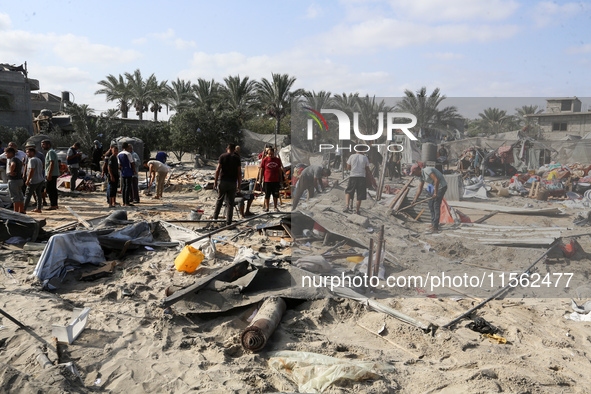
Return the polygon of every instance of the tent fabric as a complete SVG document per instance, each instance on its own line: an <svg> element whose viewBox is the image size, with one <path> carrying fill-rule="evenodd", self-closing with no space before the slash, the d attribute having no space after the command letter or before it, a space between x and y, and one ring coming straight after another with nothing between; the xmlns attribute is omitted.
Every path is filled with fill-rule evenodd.
<svg viewBox="0 0 591 394"><path fill-rule="evenodd" d="M4 241L12 237L21 237L25 239L29 239L31 241L36 241L42 226L33 218L25 214L15 212L4 208L0 208L0 240ZM0 195L0 200L4 202L4 200Z"/></svg>
<svg viewBox="0 0 591 394"><path fill-rule="evenodd" d="M243 136L243 143L241 147L247 152L254 153L258 153L262 152L266 144L275 145L275 134L260 134L246 129L242 129L241 132ZM285 142L288 137L287 135L277 135L277 142L278 146L284 146Z"/></svg>
<svg viewBox="0 0 591 394"><path fill-rule="evenodd" d="M51 237L42 253L33 273L33 275L43 282L45 286L50 279L54 277L63 277L69 269L76 268L79 264L90 263L97 265L106 260L96 234L88 231L78 231L62 234L58 234Z"/></svg>

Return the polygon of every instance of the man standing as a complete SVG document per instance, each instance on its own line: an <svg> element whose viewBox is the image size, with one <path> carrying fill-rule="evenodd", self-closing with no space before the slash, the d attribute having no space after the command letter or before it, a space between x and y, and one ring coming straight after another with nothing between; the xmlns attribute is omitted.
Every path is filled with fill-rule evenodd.
<svg viewBox="0 0 591 394"><path fill-rule="evenodd" d="M103 153L102 144L97 140L95 140L93 144L92 152L91 156L92 156L91 170L96 171L96 172L101 171L101 161L103 157Z"/></svg>
<svg viewBox="0 0 591 394"><path fill-rule="evenodd" d="M131 197L131 201L134 203L140 203L139 186L139 170L141 167L141 160L138 154L133 150L133 147L130 143L129 147L131 155L133 160L134 166L134 174L132 178Z"/></svg>
<svg viewBox="0 0 591 394"><path fill-rule="evenodd" d="M132 157L130 151L130 145L126 142L122 142L122 151L118 155L120 166L122 182L122 192L123 206L132 206L130 197L131 195L132 182L132 178L135 172L135 165Z"/></svg>
<svg viewBox="0 0 591 394"><path fill-rule="evenodd" d="M58 209L58 202L57 179L60 175L59 168L58 157L56 152L52 149L50 140L42 140L42 149L47 152L45 160L46 186L47 192L50 202L50 208L47 210L54 210Z"/></svg>
<svg viewBox="0 0 591 394"><path fill-rule="evenodd" d="M262 159L257 179L261 183L264 179L264 190L265 194L264 203L264 212L269 212L270 196L273 195L274 207L275 211L278 211L277 202L279 197L280 183L282 174L285 180L285 175L281 160L281 159L275 156L274 148L269 148L267 152L267 156Z"/></svg>
<svg viewBox="0 0 591 394"><path fill-rule="evenodd" d="M10 147L5 150L7 160L8 184L10 197L13 204L14 211L21 213L24 211L23 183L22 172L22 161L16 157L16 150L12 147Z"/></svg>
<svg viewBox="0 0 591 394"><path fill-rule="evenodd" d="M398 151L394 152L393 153L391 159L388 163L388 165L389 179L392 180L393 176L396 176L399 180L402 177L401 168L402 152Z"/></svg>
<svg viewBox="0 0 591 394"><path fill-rule="evenodd" d="M116 207L116 199L119 181L119 164L118 155L119 151L117 145L115 144L111 146L111 154L109 158L107 167L108 171L108 179L109 183L108 187L109 191L109 207Z"/></svg>
<svg viewBox="0 0 591 394"><path fill-rule="evenodd" d="M331 172L327 167L326 169L319 165L311 165L303 170L300 174L300 176L296 184L295 193L293 200L293 210L295 210L303 193L307 190L308 192L307 201L314 196L315 190L322 192L323 190L322 178L330 176Z"/></svg>
<svg viewBox="0 0 591 394"><path fill-rule="evenodd" d="M441 204L447 188L447 183L442 173L438 170L432 167L427 167L423 168L423 163L411 166L411 176L420 177L420 184L414 199L413 200L413 204L417 201L422 191L425 182L429 184L433 185L433 193L432 198L428 201L431 217L431 225L427 232L439 232L440 210Z"/></svg>
<svg viewBox="0 0 591 394"><path fill-rule="evenodd" d="M148 191L150 190L153 182L155 181L156 185L156 195L152 198L157 199L163 198L162 197L165 182L169 171L169 167L165 164L157 160L150 160L148 161L144 161L144 167L148 168L149 174Z"/></svg>
<svg viewBox="0 0 591 394"><path fill-rule="evenodd" d="M216 169L214 183L214 189L218 189L218 197L215 208L214 215L214 219L218 219L224 200L226 203L226 222L228 226L232 223L233 208L236 191L240 187L242 175L240 159L235 153L235 144L230 143L227 147L226 152L219 157L218 165ZM220 180L218 185L218 178Z"/></svg>
<svg viewBox="0 0 591 394"><path fill-rule="evenodd" d="M73 146L68 149L66 159L66 163L68 167L69 171L71 175L70 184L70 191L76 191L76 182L78 178L80 166L80 162L82 157L82 152L79 151L81 146L81 142L75 142Z"/></svg>
<svg viewBox="0 0 591 394"><path fill-rule="evenodd" d="M33 147L28 147L26 152L28 159L25 169L25 182L26 188L23 213L26 213L26 210L30 202L32 195L35 194L36 198L36 208L32 212L38 213L42 213L42 193L44 177L43 174L43 164L40 159L36 155L36 149Z"/></svg>
<svg viewBox="0 0 591 394"><path fill-rule="evenodd" d="M356 152L351 155L347 161L347 167L350 172L350 174L347 187L345 191L346 195L346 206L343 212L349 212L349 207L355 193L357 193L356 213L359 214L360 210L361 202L367 198L366 174L369 169L369 161L367 157L359 152Z"/></svg>
<svg viewBox="0 0 591 394"><path fill-rule="evenodd" d="M15 152L15 156L21 163L23 165L27 158L27 156L24 151L19 150L17 144L14 142L9 142L8 147L13 148ZM22 177L24 168L21 165L20 172L21 170L20 174Z"/></svg>

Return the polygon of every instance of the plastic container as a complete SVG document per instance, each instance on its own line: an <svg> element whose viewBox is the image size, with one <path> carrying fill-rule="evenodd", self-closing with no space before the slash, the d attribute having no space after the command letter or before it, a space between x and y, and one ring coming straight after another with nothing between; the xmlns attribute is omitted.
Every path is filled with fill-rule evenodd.
<svg viewBox="0 0 591 394"><path fill-rule="evenodd" d="M196 249L189 245L186 245L182 250L175 260L175 266L178 271L184 271L188 273L194 272L203 260L204 256L200 250Z"/></svg>

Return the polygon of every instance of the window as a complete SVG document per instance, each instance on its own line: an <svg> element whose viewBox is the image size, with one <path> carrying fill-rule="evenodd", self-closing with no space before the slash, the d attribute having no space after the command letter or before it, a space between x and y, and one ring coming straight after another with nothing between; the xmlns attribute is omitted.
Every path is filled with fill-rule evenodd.
<svg viewBox="0 0 591 394"><path fill-rule="evenodd" d="M552 131L567 131L567 123L553 123L552 127Z"/></svg>
<svg viewBox="0 0 591 394"><path fill-rule="evenodd" d="M561 111L571 111L572 109L572 100L566 100L561 102Z"/></svg>

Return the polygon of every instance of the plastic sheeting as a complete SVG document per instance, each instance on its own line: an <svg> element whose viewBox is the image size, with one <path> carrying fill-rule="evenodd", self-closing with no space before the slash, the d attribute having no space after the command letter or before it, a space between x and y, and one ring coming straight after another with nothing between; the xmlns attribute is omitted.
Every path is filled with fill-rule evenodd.
<svg viewBox="0 0 591 394"><path fill-rule="evenodd" d="M41 255L37 265L32 275L43 281L44 287L50 279L54 277L63 277L69 269L77 268L80 264L91 263L96 265L105 261L105 257L97 237L94 233L86 231L79 231L62 234L58 234L51 237Z"/></svg>
<svg viewBox="0 0 591 394"><path fill-rule="evenodd" d="M270 367L279 372L286 373L298 386L299 392L316 393L323 392L334 383L341 380L347 380L358 381L370 379L378 379L380 372L394 371L394 367L388 364L376 362L368 361L347 360L314 353L293 351L278 351L269 353L270 358L268 362Z"/></svg>
<svg viewBox="0 0 591 394"><path fill-rule="evenodd" d="M98 238L101 246L112 249L123 249L124 245L130 240L132 245L136 247L140 245L150 245L159 244L155 242L151 232L150 225L144 221L125 227L121 230L117 230L105 235L99 235Z"/></svg>
<svg viewBox="0 0 591 394"><path fill-rule="evenodd" d="M37 238L41 229L39 222L27 215L2 208L0 208L0 240L5 241L13 237L22 237L23 239L27 239L34 242Z"/></svg>

